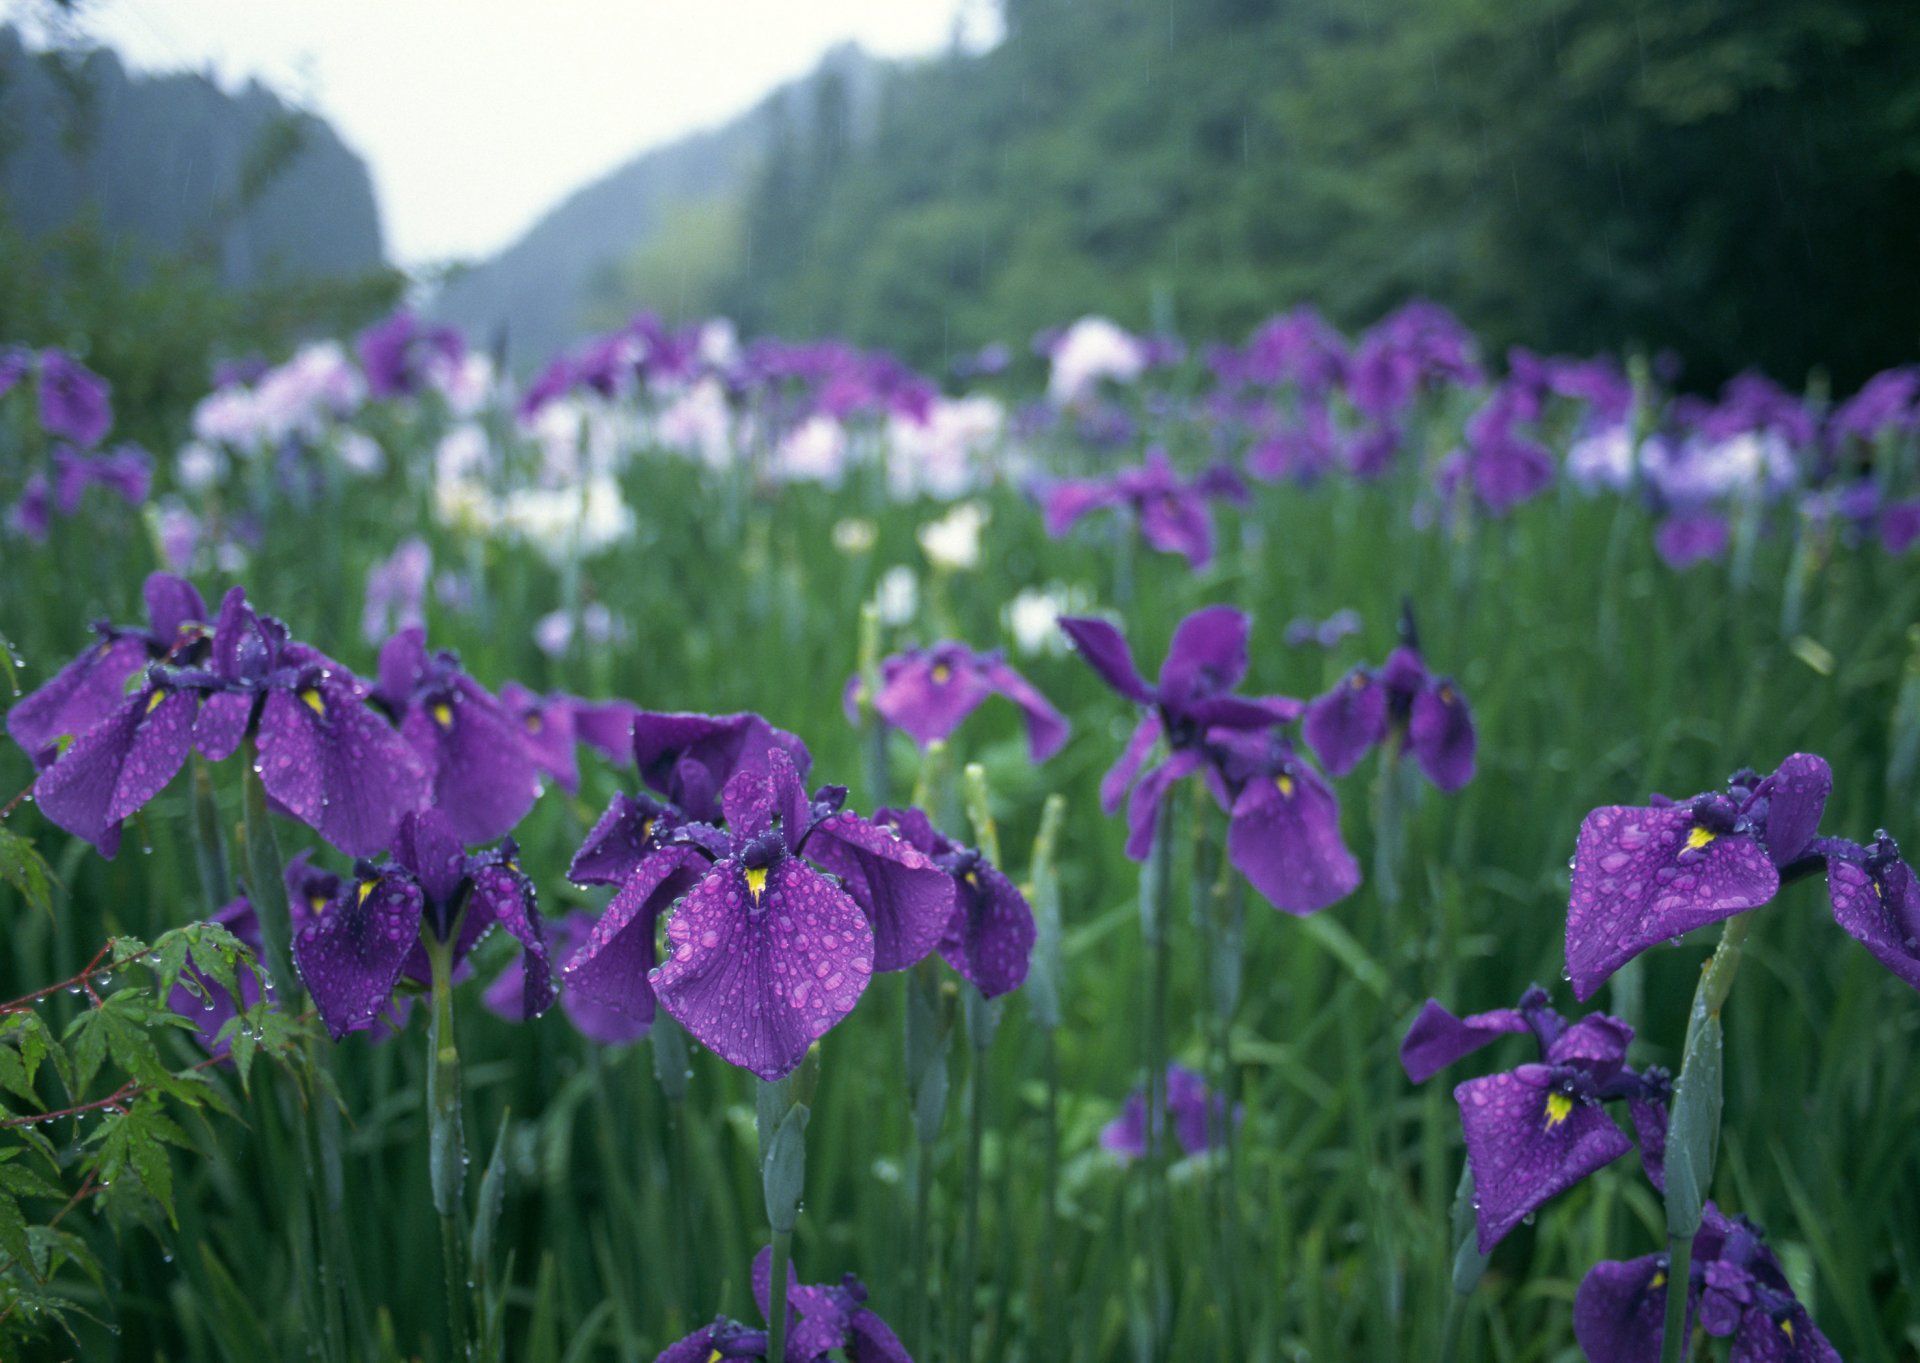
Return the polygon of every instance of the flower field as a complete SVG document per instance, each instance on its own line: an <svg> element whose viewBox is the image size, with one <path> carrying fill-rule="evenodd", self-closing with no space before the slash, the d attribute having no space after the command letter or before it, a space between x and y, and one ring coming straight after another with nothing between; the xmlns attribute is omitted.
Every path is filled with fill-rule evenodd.
<svg viewBox="0 0 1920 1363"><path fill-rule="evenodd" d="M1302 308L1228 346L1133 335L1098 317L922 375L886 355L636 319L517 381L454 333L402 312L358 335L221 367L167 449L120 442L121 396L76 353L0 350L0 700L0 907L0 1357L693 1360L1915 1360L1920 1345L1920 890L1899 849L1920 837L1920 369L1884 372L1855 393L1794 392L1748 374L1711 399L1673 391L1658 360L1490 355L1441 308L1414 302L1350 338Z"/></svg>

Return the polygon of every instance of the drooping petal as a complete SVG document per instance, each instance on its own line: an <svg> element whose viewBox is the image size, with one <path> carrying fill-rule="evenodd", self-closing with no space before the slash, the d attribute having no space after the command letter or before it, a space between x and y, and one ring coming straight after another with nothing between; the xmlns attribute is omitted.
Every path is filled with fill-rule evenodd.
<svg viewBox="0 0 1920 1363"><path fill-rule="evenodd" d="M1846 932L1867 947L1874 957L1909 985L1920 990L1920 886L1910 867L1899 857L1897 848L1887 851L1891 841L1882 845L1881 854L1865 864L1833 856L1828 857L1827 872L1829 895L1834 918Z"/></svg>
<svg viewBox="0 0 1920 1363"><path fill-rule="evenodd" d="M1655 1190L1664 1195L1666 1190L1664 1168L1670 1112L1666 1102L1651 1098L1632 1098L1627 1102L1644 1171Z"/></svg>
<svg viewBox="0 0 1920 1363"><path fill-rule="evenodd" d="M490 842L507 834L529 812L540 791L537 771L518 726L494 698L470 678L460 676L447 698L408 708L401 726L402 737L418 752L431 778L433 803L446 815L463 841L472 844Z"/></svg>
<svg viewBox="0 0 1920 1363"><path fill-rule="evenodd" d="M1653 945L1768 902L1779 890L1779 876L1767 854L1752 837L1718 833L1697 824L1690 806L1678 805L1666 808L1605 807L1592 811L1583 821L1577 841L1566 940L1568 976L1579 999L1589 999L1621 964Z"/></svg>
<svg viewBox="0 0 1920 1363"><path fill-rule="evenodd" d="M1070 733L1070 723L1052 703L1019 673L999 657L989 657L981 667L981 676L990 688L1018 705L1024 713L1027 730L1030 760L1037 763L1047 760L1065 744Z"/></svg>
<svg viewBox="0 0 1920 1363"><path fill-rule="evenodd" d="M1511 1072L1469 1080L1455 1087L1475 1189L1478 1249L1484 1254L1536 1208L1633 1147L1601 1105L1561 1091L1554 1083L1552 1070L1540 1065L1525 1065Z"/></svg>
<svg viewBox="0 0 1920 1363"><path fill-rule="evenodd" d="M1306 763L1294 762L1272 777L1257 777L1243 786L1230 815L1227 846L1230 863L1276 908L1298 915L1310 914L1347 896L1362 880L1359 865L1341 838L1338 802L1329 786Z"/></svg>
<svg viewBox="0 0 1920 1363"><path fill-rule="evenodd" d="M122 703L117 712L76 739L53 765L41 773L34 787L34 798L50 821L95 845L103 857L111 859L118 848L121 821L145 805L166 786L185 761L190 749L198 701L195 694L148 685Z"/></svg>
<svg viewBox="0 0 1920 1363"><path fill-rule="evenodd" d="M625 1018L644 1030L653 1020L657 1001L649 977L655 963L655 923L660 914L696 885L710 863L691 847L669 846L657 850L643 860L592 927L585 945L562 967L567 999L581 1000Z"/></svg>
<svg viewBox="0 0 1920 1363"><path fill-rule="evenodd" d="M208 761L222 761L236 750L245 737L258 694L249 692L214 692L205 695L194 731L194 745Z"/></svg>
<svg viewBox="0 0 1920 1363"><path fill-rule="evenodd" d="M702 1044L729 1062L772 1081L796 1068L812 1042L846 1016L864 991L873 966L873 934L855 901L801 860L786 856L772 866L757 892L737 861L720 862L678 903L667 926L668 957L652 974L658 1001Z"/></svg>
<svg viewBox="0 0 1920 1363"><path fill-rule="evenodd" d="M954 878L904 838L844 810L820 822L808 837L804 853L822 868L839 877L869 923L873 934L873 968L882 971L904 970L923 959L938 946L955 911L956 891Z"/></svg>
<svg viewBox="0 0 1920 1363"><path fill-rule="evenodd" d="M1120 500L1119 494L1110 484L1083 480L1066 480L1054 484L1044 493L1042 510L1046 532L1050 538L1061 538L1081 519L1093 511L1114 505Z"/></svg>
<svg viewBox="0 0 1920 1363"><path fill-rule="evenodd" d="M1149 711L1138 723L1120 756L1102 779L1099 792L1102 810L1109 815L1117 812L1133 780L1152 753L1162 734L1162 721L1156 711Z"/></svg>
<svg viewBox="0 0 1920 1363"><path fill-rule="evenodd" d="M576 732L580 741L593 748L618 766L634 761L633 723L639 708L625 701L593 702L573 700L572 707Z"/></svg>
<svg viewBox="0 0 1920 1363"><path fill-rule="evenodd" d="M1589 1270L1576 1293L1574 1304L1575 1339L1591 1363L1659 1363L1667 1286L1665 1257L1651 1254L1629 1261L1602 1261Z"/></svg>
<svg viewBox="0 0 1920 1363"><path fill-rule="evenodd" d="M1422 771L1442 792L1454 793L1471 779L1475 764L1476 737L1468 705L1450 680L1442 680L1420 692L1413 701L1408 730L1409 746Z"/></svg>
<svg viewBox="0 0 1920 1363"><path fill-rule="evenodd" d="M1812 842L1832 788L1832 774L1829 764L1818 755L1797 753L1785 759L1769 779L1769 806L1765 826L1765 840L1775 867L1783 867L1800 856Z"/></svg>
<svg viewBox="0 0 1920 1363"><path fill-rule="evenodd" d="M410 951L418 944L424 903L420 888L408 875L386 874L346 886L325 912L299 930L293 944L294 963L323 1021L336 1042L352 1030L373 1024L390 998Z"/></svg>
<svg viewBox="0 0 1920 1363"><path fill-rule="evenodd" d="M943 958L987 998L994 998L1018 988L1026 978L1037 932L1031 908L1012 881L982 858L965 876L948 882L955 887L952 911L939 944Z"/></svg>
<svg viewBox="0 0 1920 1363"><path fill-rule="evenodd" d="M622 885L655 846L671 821L668 808L644 796L636 798L618 791L575 855L566 874L576 884Z"/></svg>
<svg viewBox="0 0 1920 1363"><path fill-rule="evenodd" d="M1155 837L1155 825L1162 799L1169 798L1176 783L1199 769L1205 758L1196 749L1184 749L1175 752L1164 762L1150 771L1134 786L1128 805L1129 835L1125 850L1130 859L1143 862L1152 851Z"/></svg>
<svg viewBox="0 0 1920 1363"><path fill-rule="evenodd" d="M849 1363L914 1363L903 1344L887 1324L872 1310L862 1308L853 1312L849 1319L850 1336L845 1347Z"/></svg>
<svg viewBox="0 0 1920 1363"><path fill-rule="evenodd" d="M429 792L428 777L414 749L360 700L360 687L336 675L299 694L279 689L268 693L259 723L258 740L262 781L269 795L292 815L306 822L337 848L353 856L369 856L388 848L404 815L425 803Z"/></svg>
<svg viewBox="0 0 1920 1363"><path fill-rule="evenodd" d="M1412 1082L1421 1083L1447 1066L1485 1047L1503 1035L1528 1032L1529 1024L1520 1010L1500 1009L1459 1018L1430 997L1402 1040L1400 1055L1403 1068Z"/></svg>
<svg viewBox="0 0 1920 1363"><path fill-rule="evenodd" d="M1150 547L1162 552L1179 554L1187 559L1191 568L1197 571L1205 568L1213 557L1213 526L1211 514L1204 497L1184 488L1142 499L1138 512L1142 537Z"/></svg>
<svg viewBox="0 0 1920 1363"><path fill-rule="evenodd" d="M1196 701L1228 692L1244 677L1248 667L1248 644L1251 621L1245 613L1231 606L1215 605L1192 612L1178 624L1159 674L1159 698L1165 706L1182 709Z"/></svg>
<svg viewBox="0 0 1920 1363"><path fill-rule="evenodd" d="M523 985L520 1016L529 1019L539 1015L552 1005L556 996L543 920L536 909L534 886L520 870L505 864L491 864L472 867L473 886L466 913L500 925L522 944Z"/></svg>
<svg viewBox="0 0 1920 1363"><path fill-rule="evenodd" d="M114 714L127 701L126 685L149 660L146 645L137 636L125 635L100 641L65 666L46 683L17 702L5 715L9 735L39 765L51 765L51 750L63 736L77 738Z"/></svg>
<svg viewBox="0 0 1920 1363"><path fill-rule="evenodd" d="M1061 616L1057 622L1083 658L1110 687L1126 698L1142 704L1151 703L1155 696L1136 669L1126 640L1117 628L1107 621L1095 618Z"/></svg>
<svg viewBox="0 0 1920 1363"><path fill-rule="evenodd" d="M508 682L501 689L499 697L502 708L519 723L523 742L536 768L550 777L565 791L577 794L579 787L579 771L576 753L576 730L573 702L565 696L555 695L543 698L514 682Z"/></svg>
<svg viewBox="0 0 1920 1363"><path fill-rule="evenodd" d="M1366 669L1354 669L1329 692L1307 705L1301 734L1330 775L1340 777L1349 773L1369 750L1384 739L1388 720L1388 700L1385 687Z"/></svg>

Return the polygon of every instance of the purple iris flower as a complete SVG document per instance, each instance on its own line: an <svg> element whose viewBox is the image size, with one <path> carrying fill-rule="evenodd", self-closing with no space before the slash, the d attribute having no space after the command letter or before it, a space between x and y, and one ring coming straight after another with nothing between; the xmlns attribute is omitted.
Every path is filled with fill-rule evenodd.
<svg viewBox="0 0 1920 1363"><path fill-rule="evenodd" d="M1920 884L1893 839L1881 830L1870 848L1837 839L1817 839L1814 848L1826 855L1829 896L1835 920L1889 969L1915 989L1920 989Z"/></svg>
<svg viewBox="0 0 1920 1363"><path fill-rule="evenodd" d="M959 642L945 641L931 647L889 656L880 663L881 685L872 703L885 722L906 732L922 747L947 738L989 695L998 694L1016 703L1025 715L1031 761L1042 762L1061 749L1071 731L1068 721L1044 696L1006 662L1000 651L979 653ZM857 673L849 678L842 697L851 722L856 722L863 678Z"/></svg>
<svg viewBox="0 0 1920 1363"><path fill-rule="evenodd" d="M910 1356L889 1326L866 1305L868 1290L850 1273L837 1285L803 1286L789 1263L787 1297L788 1318L783 1363L821 1363L830 1357L844 1357L848 1363L912 1363ZM662 1351L655 1363L709 1363L730 1359L765 1361L769 1344L766 1333L726 1319L718 1319ZM772 1249L767 1246L755 1258L752 1274L753 1292L763 1316L771 1309Z"/></svg>
<svg viewBox="0 0 1920 1363"><path fill-rule="evenodd" d="M465 673L453 651L427 652L424 628L414 627L396 633L381 649L375 700L397 723L402 736L418 755L430 778L433 802L463 841L473 845L505 836L531 808L540 791L535 759L522 737L523 727L503 704Z"/></svg>
<svg viewBox="0 0 1920 1363"><path fill-rule="evenodd" d="M126 702L126 687L138 671L149 663L204 650L207 614L203 599L188 581L170 574L153 573L143 586L149 621L147 628L114 626L103 620L93 624L99 641L59 671L52 679L11 707L6 718L9 733L40 769L51 765L59 754L61 741L80 736L118 710Z"/></svg>
<svg viewBox="0 0 1920 1363"><path fill-rule="evenodd" d="M560 1006L578 1031L594 1042L604 1045L619 1045L638 1040L646 1034L652 1021L651 1011L643 1018L606 1006L570 988L560 995ZM524 1015L527 956L516 956L482 994L482 1003L489 1011L507 1020L520 1020ZM551 953L555 959L568 960L588 944L596 919L585 910L575 910L546 925L552 934Z"/></svg>
<svg viewBox="0 0 1920 1363"><path fill-rule="evenodd" d="M624 701L589 702L572 696L570 707L578 740L618 765L633 763L635 757L634 734L634 718L641 713L639 707Z"/></svg>
<svg viewBox="0 0 1920 1363"><path fill-rule="evenodd" d="M559 693L542 697L510 680L500 690L499 703L518 725L524 745L536 767L571 795L579 791L579 774L576 750L577 739L574 704L571 698Z"/></svg>
<svg viewBox="0 0 1920 1363"><path fill-rule="evenodd" d="M1702 562L1718 561L1726 556L1730 542L1730 526L1724 514L1708 509L1696 509L1672 514L1660 524L1655 534L1655 549L1671 569L1683 570Z"/></svg>
<svg viewBox="0 0 1920 1363"><path fill-rule="evenodd" d="M1059 539L1081 518L1101 508L1127 506L1136 516L1143 538L1156 550L1184 555L1195 570L1205 567L1212 559L1214 532L1209 500L1217 498L1243 504L1249 499L1246 487L1230 469L1218 465L1190 481L1181 479L1161 447L1148 450L1144 465L1123 471L1110 479L1070 480L1055 483L1044 491L1044 511L1047 534Z"/></svg>
<svg viewBox="0 0 1920 1363"><path fill-rule="evenodd" d="M1328 650L1335 648L1343 640L1362 631L1362 619L1353 609L1341 609L1319 623L1306 616L1298 617L1289 623L1283 635L1284 641L1289 647L1300 648L1315 646Z"/></svg>
<svg viewBox="0 0 1920 1363"><path fill-rule="evenodd" d="M1453 315L1437 304L1415 299L1380 321L1359 340L1348 367L1347 388L1350 401L1362 413L1382 422L1405 411L1426 388L1448 383L1464 387L1479 383L1482 374L1474 359L1472 337Z"/></svg>
<svg viewBox="0 0 1920 1363"><path fill-rule="evenodd" d="M0 346L0 398L9 392L32 371L34 358L32 350L16 345Z"/></svg>
<svg viewBox="0 0 1920 1363"><path fill-rule="evenodd" d="M1518 427L1537 418L1537 411L1511 382L1500 387L1466 423L1466 445L1443 463L1437 477L1441 496L1451 499L1463 484L1492 516L1503 517L1518 505L1539 495L1552 481L1555 465L1545 447L1521 434Z"/></svg>
<svg viewBox="0 0 1920 1363"><path fill-rule="evenodd" d="M83 447L90 447L98 443L111 427L113 421L107 381L58 348L41 351L39 366L39 407L42 427L49 435L70 440Z"/></svg>
<svg viewBox="0 0 1920 1363"><path fill-rule="evenodd" d="M1016 990L1026 979L1037 930L1029 903L1013 882L978 851L956 842L934 828L927 815L917 808L876 810L873 823L887 827L951 876L954 882L953 909L941 932L938 948L943 958L988 999Z"/></svg>
<svg viewBox="0 0 1920 1363"><path fill-rule="evenodd" d="M1618 967L1647 948L1769 902L1781 887L1781 872L1809 851L1833 781L1827 761L1811 754L1793 754L1765 779L1748 770L1733 775L1724 794L1706 793L1678 803L1659 798L1649 807L1608 806L1592 811L1582 822L1576 846L1566 941L1567 973L1578 999L1589 999Z"/></svg>
<svg viewBox="0 0 1920 1363"><path fill-rule="evenodd" d="M1103 809L1113 814L1129 791L1127 856L1143 861L1151 851L1158 807L1184 777L1201 772L1220 807L1229 813L1228 859L1277 909L1308 914L1344 896L1359 883L1359 868L1339 838L1338 803L1322 778L1271 730L1300 716L1302 703L1287 697L1245 698L1229 694L1247 670L1249 620L1236 609L1215 605L1191 614L1178 626L1155 688L1139 678L1124 637L1109 622L1066 616L1060 622L1086 660L1111 687L1148 710L1100 786ZM1163 739L1169 750L1167 759L1141 774Z"/></svg>
<svg viewBox="0 0 1920 1363"><path fill-rule="evenodd" d="M1634 1145L1603 1106L1609 1100L1626 1100L1647 1174L1657 1189L1664 1189L1664 1160L1671 1082L1664 1069L1637 1073L1623 1063L1634 1031L1618 1018L1593 1013L1570 1024L1549 1006L1545 990L1529 987L1516 1008L1458 1018L1430 998L1402 1041L1402 1063L1410 1079L1417 1083L1508 1033L1532 1032L1542 1060L1504 1073L1466 1081L1455 1088L1475 1190L1477 1246L1483 1255L1528 1215Z"/></svg>
<svg viewBox="0 0 1920 1363"><path fill-rule="evenodd" d="M355 344L373 397L388 398L412 395L422 390L435 372L456 365L465 353L465 346L457 330L444 326L424 326L411 311L401 310L361 333Z"/></svg>
<svg viewBox="0 0 1920 1363"><path fill-rule="evenodd" d="M1328 472L1339 461L1342 438L1327 404L1318 398L1300 400L1292 419L1269 430L1256 441L1246 460L1247 470L1256 477L1268 481L1292 480L1307 485Z"/></svg>
<svg viewBox="0 0 1920 1363"><path fill-rule="evenodd" d="M81 498L87 487L98 485L117 494L130 505L139 506L145 502L151 489L152 458L144 449L132 444L123 444L108 454L97 456L84 454L70 446L56 446L53 453L55 503L61 515L72 516L78 509Z"/></svg>
<svg viewBox="0 0 1920 1363"><path fill-rule="evenodd" d="M1377 669L1356 667L1330 690L1307 705L1301 733L1331 776L1348 774L1369 750L1393 737L1390 752L1410 749L1423 774L1442 791L1450 794L1464 785L1474 774L1477 740L1468 703L1451 679L1433 677L1415 646L1401 646Z"/></svg>
<svg viewBox="0 0 1920 1363"><path fill-rule="evenodd" d="M1884 432L1900 433L1920 428L1920 367L1909 366L1885 370L1871 377L1856 394L1836 407L1828 423L1828 439L1836 443L1851 439L1872 445Z"/></svg>
<svg viewBox="0 0 1920 1363"><path fill-rule="evenodd" d="M236 973L239 998L190 963L168 994L168 1008L194 1024L200 1044L211 1055L221 1059L229 1054L232 1044L219 1036L228 1021L260 1002L261 988L257 973L243 966ZM258 957L262 946L257 918L249 900L243 894L219 910L209 921L225 928Z"/></svg>
<svg viewBox="0 0 1920 1363"><path fill-rule="evenodd" d="M1166 1104L1176 1137L1188 1156L1198 1156L1225 1142L1227 1117L1225 1097L1211 1094L1201 1074L1185 1066L1173 1063L1166 1070ZM1124 1160L1143 1159L1147 1153L1147 1122L1144 1090L1137 1089L1129 1095L1119 1116L1102 1128L1099 1138L1100 1146ZM1236 1106L1232 1115L1236 1127L1244 1118L1244 1108Z"/></svg>
<svg viewBox="0 0 1920 1363"><path fill-rule="evenodd" d="M396 630L423 625L425 598L432 567L432 552L423 540L416 536L403 541L388 558L375 564L368 572L362 619L362 637L369 645L378 644Z"/></svg>
<svg viewBox="0 0 1920 1363"><path fill-rule="evenodd" d="M1764 1244L1764 1233L1744 1217L1729 1218L1709 1201L1692 1247L1688 1279L1687 1337L1697 1326L1713 1337L1730 1340L1726 1363L1840 1363L1840 1356L1800 1304L1776 1256ZM1576 1340L1591 1363L1656 1363L1660 1357L1670 1261L1663 1253L1625 1261L1604 1261L1591 1268L1575 1295L1574 1318Z"/></svg>
<svg viewBox="0 0 1920 1363"><path fill-rule="evenodd" d="M8 525L17 532L37 542L45 542L51 526L51 496L46 475L36 472L25 479L20 500L9 509Z"/></svg>
<svg viewBox="0 0 1920 1363"><path fill-rule="evenodd" d="M778 749L804 776L812 761L805 745L797 736L774 727L753 712L716 716L687 712L650 712L634 710L627 722L631 730L631 752L645 785L668 799L686 821L715 823L723 816L719 797L732 776L743 769L766 773L772 751Z"/></svg>
<svg viewBox="0 0 1920 1363"><path fill-rule="evenodd" d="M1920 542L1920 498L1888 503L1882 510L1878 531L1883 549L1889 555L1898 556L1907 552L1916 542Z"/></svg>
<svg viewBox="0 0 1920 1363"><path fill-rule="evenodd" d="M725 779L717 810L726 826L689 818L685 805L620 795L590 835L569 872L576 881L621 885L585 947L565 968L569 988L605 1007L650 1021L656 999L700 1041L730 1062L771 1080L792 1071L811 1043L852 1010L874 969L904 969L934 950L954 912L954 883L931 859L894 834L842 809L845 789L825 786L807 799L789 742L805 761L804 746L754 716L641 716L635 730L656 745L669 720L680 733L674 762L641 751L642 770L665 771L669 793L703 793L718 773ZM667 960L654 968L654 921L670 907Z"/></svg>
<svg viewBox="0 0 1920 1363"><path fill-rule="evenodd" d="M555 996L542 921L536 910L533 885L515 864L516 850L510 839L491 851L468 855L449 820L429 809L404 817L387 860L378 864L363 861L324 910L298 930L293 947L294 963L335 1041L379 1018L404 976L423 985L431 982L431 967L424 943L427 932L441 943L452 942L455 962L461 960L498 924L523 943L526 959L521 992L522 1016L531 1018L549 1007Z"/></svg>

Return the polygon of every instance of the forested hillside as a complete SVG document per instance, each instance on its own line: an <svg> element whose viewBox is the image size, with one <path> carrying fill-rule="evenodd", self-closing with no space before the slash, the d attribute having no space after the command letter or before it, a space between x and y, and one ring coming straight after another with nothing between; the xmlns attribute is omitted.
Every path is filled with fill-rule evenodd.
<svg viewBox="0 0 1920 1363"><path fill-rule="evenodd" d="M1235 334L1283 304L1310 299L1348 327L1364 324L1415 292L1445 301L1490 339L1581 351L1623 346L1677 350L1696 385L1754 363L1795 384L1821 365L1841 384L1917 353L1920 326L1920 8L1898 0L1318 0L1006 0L1007 40L984 56L953 55L892 74L872 138L850 144L833 118L789 117L744 209L746 250L710 300L751 327L897 346L918 363L1099 308L1132 325L1176 326L1189 335Z"/></svg>

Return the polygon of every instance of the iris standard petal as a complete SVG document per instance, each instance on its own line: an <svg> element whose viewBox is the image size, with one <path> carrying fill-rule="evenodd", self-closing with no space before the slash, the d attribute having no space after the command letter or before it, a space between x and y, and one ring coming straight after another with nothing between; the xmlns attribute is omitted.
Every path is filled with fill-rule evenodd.
<svg viewBox="0 0 1920 1363"><path fill-rule="evenodd" d="M445 814L463 841L472 844L490 842L507 834L530 810L541 789L534 763L516 722L492 696L470 678L460 676L447 696L409 707L401 724L401 734L420 756L431 778L433 804Z"/></svg>
<svg viewBox="0 0 1920 1363"><path fill-rule="evenodd" d="M1667 1284L1665 1256L1649 1255L1629 1261L1602 1261L1589 1270L1576 1292L1573 1315L1576 1341L1591 1363L1659 1363Z"/></svg>
<svg viewBox="0 0 1920 1363"><path fill-rule="evenodd" d="M103 856L111 859L118 847L121 821L159 793L179 770L191 749L193 725L198 703L196 695L148 685L122 703L116 712L75 740L52 766L41 773L34 787L34 797L44 814L58 826L93 843Z"/></svg>
<svg viewBox="0 0 1920 1363"><path fill-rule="evenodd" d="M1524 1015L1516 1009L1501 1009L1458 1018L1436 1000L1429 998L1402 1041L1400 1055L1403 1068L1412 1082L1421 1083L1447 1066L1479 1050L1504 1035L1528 1032L1529 1025Z"/></svg>
<svg viewBox="0 0 1920 1363"><path fill-rule="evenodd" d="M1230 816L1227 845L1230 863L1276 908L1298 915L1310 914L1347 896L1361 883L1361 868L1341 838L1338 803L1331 789L1309 766L1295 762L1272 777L1255 777L1242 788Z"/></svg>
<svg viewBox="0 0 1920 1363"><path fill-rule="evenodd" d="M643 1029L653 1021L657 1001L649 976L655 964L655 925L659 916L696 885L710 864L691 847L671 846L658 849L644 859L592 927L584 946L562 967L567 996L626 1017Z"/></svg>
<svg viewBox="0 0 1920 1363"><path fill-rule="evenodd" d="M999 870L983 859L959 879L948 878L954 889L952 909L939 945L943 958L987 998L994 998L1018 988L1026 979L1037 932L1031 908L1014 883Z"/></svg>
<svg viewBox="0 0 1920 1363"><path fill-rule="evenodd" d="M300 929L293 943L294 963L326 1027L337 1042L352 1030L372 1024L390 998L410 951L418 944L424 904L422 892L409 876L384 873L374 879L347 885L323 913Z"/></svg>
<svg viewBox="0 0 1920 1363"><path fill-rule="evenodd" d="M1765 825L1765 840L1775 867L1783 867L1806 851L1817 831L1833 783L1832 772L1826 760L1814 754L1796 753L1783 760L1769 779L1769 805Z"/></svg>
<svg viewBox="0 0 1920 1363"><path fill-rule="evenodd" d="M295 817L305 821L336 847L353 856L370 856L389 847L404 814L423 805L429 793L427 774L414 750L359 699L359 689L335 676L300 694L281 689L269 692L262 711L258 734L261 779L269 795Z"/></svg>
<svg viewBox="0 0 1920 1363"><path fill-rule="evenodd" d="M1154 694L1137 672L1126 639L1117 628L1107 621L1095 618L1061 616L1058 622L1082 657L1109 686L1123 696L1138 703L1147 704L1153 702Z"/></svg>
<svg viewBox="0 0 1920 1363"><path fill-rule="evenodd" d="M127 700L126 685L149 660L145 641L131 634L97 642L6 712L8 734L38 764L42 755L64 737L77 738L115 713Z"/></svg>
<svg viewBox="0 0 1920 1363"><path fill-rule="evenodd" d="M1442 792L1453 793L1470 781L1475 769L1476 737L1468 704L1450 680L1443 679L1422 690L1413 701L1408 730L1408 743L1422 771Z"/></svg>
<svg viewBox="0 0 1920 1363"><path fill-rule="evenodd" d="M1228 692L1244 677L1248 666L1249 617L1237 608L1218 604L1195 611L1184 618L1176 628L1159 675L1159 700L1170 709L1180 709L1194 702Z"/></svg>

